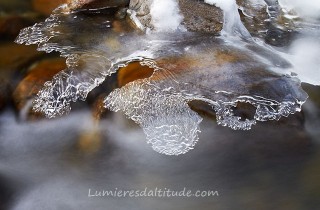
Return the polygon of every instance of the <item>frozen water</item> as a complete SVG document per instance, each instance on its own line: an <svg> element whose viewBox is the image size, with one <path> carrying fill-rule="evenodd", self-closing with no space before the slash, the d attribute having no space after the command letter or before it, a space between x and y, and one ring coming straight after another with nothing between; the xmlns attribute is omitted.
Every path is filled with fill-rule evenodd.
<svg viewBox="0 0 320 210"><path fill-rule="evenodd" d="M151 5L150 11L152 18L152 23L156 30L157 31L174 31L178 29L183 19L183 17L180 13L180 8L179 10L178 2L175 0L153 0L152 4Z"/></svg>
<svg viewBox="0 0 320 210"><path fill-rule="evenodd" d="M198 139L197 133L199 132L198 126L202 119L199 115L190 109L185 98L181 94L172 92L170 88L166 90L160 89L155 82L150 81L150 79L144 79L146 80L136 81L131 83L123 88L113 91L105 100L106 107L113 111L122 111L130 118L140 125L143 129L146 135L148 141L152 146L155 151L168 155L175 155L184 154L194 147Z"/></svg>
<svg viewBox="0 0 320 210"><path fill-rule="evenodd" d="M231 35L239 36L245 39L250 39L251 37L250 33L248 31L242 23L240 19L240 16L238 12L238 7L235 0L205 0L206 3L213 5L215 5L223 10L224 14L224 17L223 30L226 34Z"/></svg>
<svg viewBox="0 0 320 210"><path fill-rule="evenodd" d="M181 17L175 1L154 2L154 4L169 4L175 6L167 11L175 20L169 23L166 18L155 23L156 33L143 34L132 29L127 22L112 15L107 17L96 14L92 16L74 12L70 13L66 12L66 6L59 7L44 23L37 24L22 31L17 39L17 43L38 44L38 49L47 52L57 51L67 58L67 69L57 74L52 80L47 82L34 100L34 110L41 112L50 118L62 115L69 112L71 103L80 100L85 100L89 92L99 85L111 74L116 74L118 69L126 66L133 62L137 62L154 70L153 75L149 78L134 81L114 90L105 99L105 107L115 111L120 111L141 126L146 135L147 140L157 152L169 155L176 155L183 154L193 148L198 140L199 126L202 119L199 114L191 109L189 104L194 101L200 101L207 104L215 111L218 124L235 129L248 130L259 121L276 120L299 111L307 98L306 93L301 89L299 79L290 75L293 68L301 69L307 60L292 64L288 63L289 58L266 46L250 40L250 34L241 23L235 1L207 1L207 3L215 4L223 9L225 13L224 31L230 34L244 37L246 41L222 37L216 37L209 34L199 34L176 30L179 26ZM237 110L240 103L250 104L254 110L253 116L242 115ZM153 15L160 17L163 7L155 8ZM296 55L296 51L293 46L291 54Z"/></svg>

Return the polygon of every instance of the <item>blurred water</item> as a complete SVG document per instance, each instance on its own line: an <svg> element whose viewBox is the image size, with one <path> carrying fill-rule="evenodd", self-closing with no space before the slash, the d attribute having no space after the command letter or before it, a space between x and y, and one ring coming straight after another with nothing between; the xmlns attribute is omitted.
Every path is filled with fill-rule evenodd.
<svg viewBox="0 0 320 210"><path fill-rule="evenodd" d="M237 208L246 209L314 209L320 204L317 196L319 192L317 175L319 171L319 139L312 139L304 129L300 119L293 117L277 123L263 123L254 127L250 132L235 131L217 126L211 119L206 118L201 125L203 131L200 135L201 141L197 144L196 149L182 156L173 157L160 155L147 146L142 130L134 126L120 115L116 114L100 123L99 127L94 127L89 112L76 112L67 117L56 120L17 124L11 112L6 112L0 117L1 131L1 159L0 164L1 182L5 183L10 193L10 209L149 209L155 207L161 209L192 209L196 208L207 209L233 209ZM143 189L146 188L168 188L180 190L184 187L194 190L219 190L219 197L190 199L182 198L88 198L88 189L104 190L123 189ZM78 146L87 132L91 142L101 141L99 149L93 153ZM93 129L99 135L91 135Z"/></svg>

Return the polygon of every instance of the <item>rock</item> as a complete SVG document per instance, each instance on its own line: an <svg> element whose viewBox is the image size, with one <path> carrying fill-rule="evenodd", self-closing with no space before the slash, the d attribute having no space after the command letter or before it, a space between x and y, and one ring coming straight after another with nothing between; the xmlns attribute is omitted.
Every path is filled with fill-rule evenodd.
<svg viewBox="0 0 320 210"><path fill-rule="evenodd" d="M13 13L19 13L23 12L30 11L32 10L30 0L1 0L0 3L0 12Z"/></svg>
<svg viewBox="0 0 320 210"><path fill-rule="evenodd" d="M124 7L129 6L129 1L131 0L67 0L71 9L95 9L107 7Z"/></svg>
<svg viewBox="0 0 320 210"><path fill-rule="evenodd" d="M3 109L7 103L12 90L14 89L16 82L15 80L18 78L18 70L22 68L27 65L35 59L42 55L42 53L38 52L34 46L27 46L19 45L12 43L5 43L0 46L0 103L0 109Z"/></svg>
<svg viewBox="0 0 320 210"><path fill-rule="evenodd" d="M84 9L99 9L107 7L121 7L128 6L129 4L129 0L54 0L56 1L50 0L33 0L32 2L34 10L44 15L49 16L55 8L62 4L68 4L68 5L71 10Z"/></svg>
<svg viewBox="0 0 320 210"><path fill-rule="evenodd" d="M274 27L270 27L266 34L265 38L265 42L271 45L279 47L289 46L295 38L297 34L297 32L290 30L285 30L278 28Z"/></svg>
<svg viewBox="0 0 320 210"><path fill-rule="evenodd" d="M21 69L23 66L27 65L37 58L43 55L44 53L36 50L37 46L32 46L20 45L12 43L4 43L0 45L0 72L9 71L11 72L15 70Z"/></svg>
<svg viewBox="0 0 320 210"><path fill-rule="evenodd" d="M149 78L153 73L155 71L147 66L140 66L142 65L138 62L133 62L128 65L128 66L120 68L118 71L118 86L121 87L129 83L130 82L140 79Z"/></svg>
<svg viewBox="0 0 320 210"><path fill-rule="evenodd" d="M103 102L105 98L109 94L102 94L98 96L92 106L92 114L93 120L97 123L102 119L106 117L106 116L111 112L104 107L104 102Z"/></svg>
<svg viewBox="0 0 320 210"><path fill-rule="evenodd" d="M152 1L150 0L131 0L130 2L129 9L135 11L135 12L136 13L131 15L131 19L137 27L141 29L148 28L153 28L153 27L151 23L151 18L150 9ZM136 17L138 21L143 25L141 27L139 24L135 19L135 17Z"/></svg>
<svg viewBox="0 0 320 210"><path fill-rule="evenodd" d="M1 16L0 19L0 38L3 39L7 39L14 40L17 35L19 34L20 30L34 23L35 22L31 20L23 17L21 16Z"/></svg>
<svg viewBox="0 0 320 210"><path fill-rule="evenodd" d="M179 0L179 4L180 10L184 18L183 22L182 24L190 31L202 32L217 33L221 31L223 23L223 15L221 9L217 8L217 7L206 4L203 0L199 1L195 0ZM135 11L137 19L139 20L144 27L153 29L151 22L150 7L153 1L149 0L131 0L129 8Z"/></svg>
<svg viewBox="0 0 320 210"><path fill-rule="evenodd" d="M66 68L65 59L59 58L52 58L46 59L41 61L35 65L31 66L27 74L24 78L19 84L15 90L13 94L13 100L15 108L19 111L20 114L24 115L25 118L30 119L36 119L42 115L38 113L34 113L34 112L30 110L32 103L31 103L33 98L43 86L45 82L51 80L53 76L62 70Z"/></svg>
<svg viewBox="0 0 320 210"><path fill-rule="evenodd" d="M316 106L319 110L320 112L320 86L316 86L305 83L302 83L302 88L308 93L309 97L308 101L309 100L312 101Z"/></svg>
<svg viewBox="0 0 320 210"><path fill-rule="evenodd" d="M262 2L253 3L252 1L248 0L237 0L237 4L239 7L239 11L241 19L242 22L247 29L250 33L251 35L256 36L264 37L267 30L268 30L270 23L270 19L269 15L267 11L268 6L266 3Z"/></svg>
<svg viewBox="0 0 320 210"><path fill-rule="evenodd" d="M202 1L188 0L180 0L179 2L180 10L184 17L183 24L189 31L202 32L213 33L217 33L221 31L223 26L223 14L220 8L210 5L207 4Z"/></svg>
<svg viewBox="0 0 320 210"><path fill-rule="evenodd" d="M6 78L0 77L0 110L2 110L5 106L7 102L8 98L9 87L8 80L4 79Z"/></svg>
<svg viewBox="0 0 320 210"><path fill-rule="evenodd" d="M62 4L68 3L69 0L32 0L32 3L34 10L42 14L42 15L49 16L55 8Z"/></svg>

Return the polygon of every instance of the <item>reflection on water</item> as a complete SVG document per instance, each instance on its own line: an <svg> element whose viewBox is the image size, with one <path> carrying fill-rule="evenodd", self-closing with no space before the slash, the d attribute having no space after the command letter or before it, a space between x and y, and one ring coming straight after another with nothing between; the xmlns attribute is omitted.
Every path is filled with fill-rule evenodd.
<svg viewBox="0 0 320 210"><path fill-rule="evenodd" d="M35 99L34 109L53 119L43 119L36 121L24 121L27 117L19 118L9 105L0 115L0 209L24 210L29 209L135 209L139 210L158 209L249 209L314 210L319 208L320 182L318 177L320 158L319 136L320 114L319 87L306 84L300 84L300 80L318 85L317 70L318 40L319 30L307 22L300 20L299 36L306 39L291 40L294 44L281 48L271 47L255 37L245 41L229 34L217 37L212 35L187 32L183 30L178 32L149 32L145 34L135 29L123 16L123 11L116 7L108 7L101 10L70 12L66 6L61 6L45 21L22 31L17 42L29 44L39 44L38 49L47 52L57 51L67 58L67 67L45 84ZM220 196L200 198L134 198L88 197L88 190L141 190L146 189L162 188L218 191ZM26 115L33 99L29 95L27 106L18 113ZM233 10L228 10L230 18L237 17L236 27L243 27ZM87 105L75 101L80 100L94 101L90 111ZM311 56L304 60L304 51L312 49ZM113 111L123 111L119 113L106 111L104 106ZM185 154L177 156L162 155L156 152L172 155ZM145 73L131 73L140 70ZM309 40L314 40L314 45L310 44ZM259 1L260 7L265 2Z"/></svg>

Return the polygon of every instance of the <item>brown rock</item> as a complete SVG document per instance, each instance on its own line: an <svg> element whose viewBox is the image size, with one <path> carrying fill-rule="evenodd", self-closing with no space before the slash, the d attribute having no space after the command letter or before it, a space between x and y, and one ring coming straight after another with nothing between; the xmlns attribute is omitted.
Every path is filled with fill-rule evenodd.
<svg viewBox="0 0 320 210"><path fill-rule="evenodd" d="M107 97L107 94L101 94L101 95L97 97L97 98L93 104L92 109L92 116L95 123L98 123L99 121L107 116L109 112L104 106L104 102L103 102L105 97Z"/></svg>
<svg viewBox="0 0 320 210"><path fill-rule="evenodd" d="M49 16L55 8L62 4L68 3L69 0L32 0L32 3L34 10L46 16Z"/></svg>
<svg viewBox="0 0 320 210"><path fill-rule="evenodd" d="M53 0L33 0L32 2L34 10L44 15L49 16L55 8L62 4L68 4L68 5L71 10L84 9L96 9L108 7L124 7L129 5L129 0Z"/></svg>
<svg viewBox="0 0 320 210"><path fill-rule="evenodd" d="M132 62L127 66L119 69L118 74L118 86L121 87L129 83L130 82L140 79L149 78L153 73L155 71L147 66L143 66L138 62Z"/></svg>
<svg viewBox="0 0 320 210"><path fill-rule="evenodd" d="M71 9L94 9L108 7L112 7L116 6L116 7L120 6L122 7L124 6L128 6L130 0L67 0Z"/></svg>
<svg viewBox="0 0 320 210"><path fill-rule="evenodd" d="M12 43L5 43L0 45L0 71L2 72L6 70L10 70L10 71L19 69L31 62L38 57L45 54L36 50L37 47L33 45L33 46L20 45Z"/></svg>
<svg viewBox="0 0 320 210"><path fill-rule="evenodd" d="M184 17L184 19L183 23L188 30L191 31L203 32L212 33L217 33L221 31L223 26L223 14L220 8L210 5L207 4L202 1L190 0L180 0L179 2L180 10Z"/></svg>
<svg viewBox="0 0 320 210"><path fill-rule="evenodd" d="M43 53L38 52L34 46L27 46L19 45L12 43L5 43L0 46L0 102L0 110L7 104L8 98L11 94L11 90L14 89L15 84L16 76L17 71L27 65Z"/></svg>
<svg viewBox="0 0 320 210"><path fill-rule="evenodd" d="M15 90L13 94L13 101L16 109L20 112L25 111L28 119L33 119L37 118L42 115L28 110L31 106L31 100L38 92L43 86L45 82L51 80L53 76L62 70L66 68L65 59L59 58L50 58L52 59L47 59L39 62L31 67L25 77L19 84Z"/></svg>
<svg viewBox="0 0 320 210"><path fill-rule="evenodd" d="M13 40L19 33L21 29L30 25L34 22L23 17L17 16L3 16L1 17L0 18L0 37L1 39L5 39L8 38Z"/></svg>
<svg viewBox="0 0 320 210"><path fill-rule="evenodd" d="M5 106L7 102L8 97L9 87L8 81L4 78L0 77L0 110L2 110Z"/></svg>

